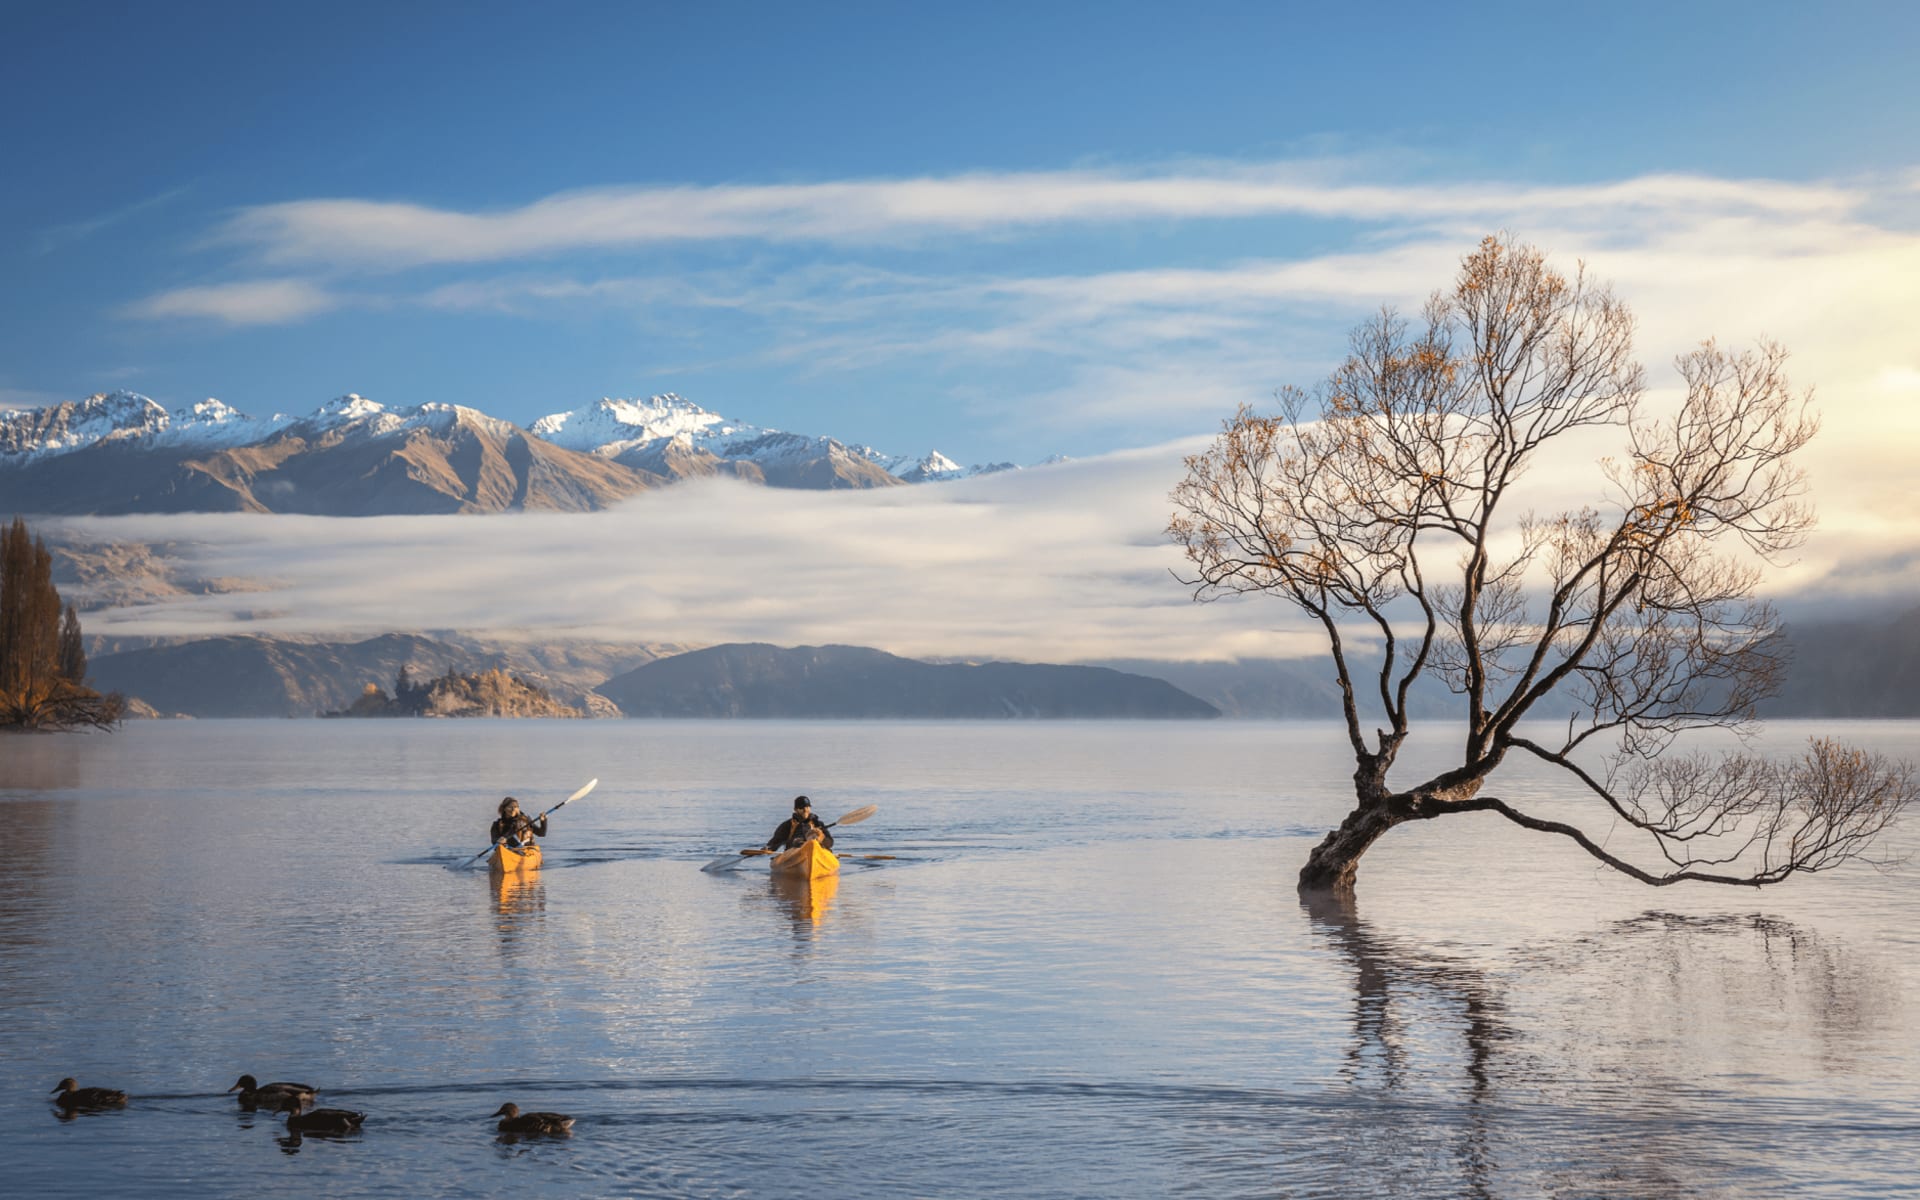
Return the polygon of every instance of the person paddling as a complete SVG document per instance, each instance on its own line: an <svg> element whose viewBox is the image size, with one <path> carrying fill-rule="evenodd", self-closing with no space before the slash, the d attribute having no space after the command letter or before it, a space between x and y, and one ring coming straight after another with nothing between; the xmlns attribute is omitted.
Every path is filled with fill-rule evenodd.
<svg viewBox="0 0 1920 1200"><path fill-rule="evenodd" d="M765 850L786 850L812 840L819 840L825 848L830 850L833 845L833 836L827 827L813 814L808 797L802 795L794 799L792 816L781 824L766 844Z"/></svg>
<svg viewBox="0 0 1920 1200"><path fill-rule="evenodd" d="M535 837L547 836L547 820L544 815L537 821L530 819L521 812L517 800L510 796L503 799L498 808L499 816L492 824L489 837L495 845L503 845L516 850L532 843Z"/></svg>

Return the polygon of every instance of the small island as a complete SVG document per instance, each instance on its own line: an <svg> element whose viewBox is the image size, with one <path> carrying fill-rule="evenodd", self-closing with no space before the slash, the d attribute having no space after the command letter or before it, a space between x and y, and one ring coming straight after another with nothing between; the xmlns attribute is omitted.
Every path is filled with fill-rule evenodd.
<svg viewBox="0 0 1920 1200"><path fill-rule="evenodd" d="M344 710L324 713L327 718L452 717L533 718L580 718L586 714L553 698L545 689L497 667L475 673L449 672L424 682L415 682L409 667L401 667L391 696L377 683L368 682L361 696Z"/></svg>

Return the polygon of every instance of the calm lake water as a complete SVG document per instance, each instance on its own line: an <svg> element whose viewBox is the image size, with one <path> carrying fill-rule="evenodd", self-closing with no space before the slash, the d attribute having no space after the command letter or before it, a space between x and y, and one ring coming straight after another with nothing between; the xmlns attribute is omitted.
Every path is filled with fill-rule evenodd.
<svg viewBox="0 0 1920 1200"><path fill-rule="evenodd" d="M1349 763L1337 728L1313 724L265 722L134 723L115 735L0 738L0 802L13 850L0 917L0 1143L11 1195L539 1195L1695 1197L1913 1195L1920 1163L1920 864L1892 874L1850 869L1771 890L1650 889L1601 871L1576 850L1483 815L1400 829L1368 855L1352 909L1304 909L1292 884L1310 844L1344 812ZM880 815L841 834L846 873L813 891L775 883L761 866L703 874L709 859L764 840L801 790L829 817L872 802ZM514 886L447 865L478 850L502 794L544 808L596 775L600 789L554 817L545 872ZM369 1113L358 1137L296 1141L222 1092L240 1073L317 1083L323 1103ZM1817 729L1909 758L1920 754L1920 724L1776 725L1766 741L1789 751ZM570 1140L503 1142L487 1116L506 1100L578 1117ZM56 1121L46 1092L64 1075L132 1092L127 1111ZM1577 800L1560 781L1518 772L1493 791L1546 813Z"/></svg>

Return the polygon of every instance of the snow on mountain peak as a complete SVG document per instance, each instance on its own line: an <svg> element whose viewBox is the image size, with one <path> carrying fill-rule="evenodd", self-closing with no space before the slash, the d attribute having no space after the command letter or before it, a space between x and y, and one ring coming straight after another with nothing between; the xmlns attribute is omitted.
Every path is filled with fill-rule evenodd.
<svg viewBox="0 0 1920 1200"><path fill-rule="evenodd" d="M742 428L671 392L643 399L604 398L583 408L549 415L535 421L527 428L535 435L564 448L611 458L683 436L701 444L733 434Z"/></svg>
<svg viewBox="0 0 1920 1200"><path fill-rule="evenodd" d="M385 406L354 393L348 393L328 401L317 409L314 416L318 418L345 421L356 420L378 415L386 411Z"/></svg>
<svg viewBox="0 0 1920 1200"><path fill-rule="evenodd" d="M153 433L156 444L188 443L210 447L230 447L250 444L262 440L290 421L280 413L264 420L257 419L215 398L174 410L164 428Z"/></svg>
<svg viewBox="0 0 1920 1200"><path fill-rule="evenodd" d="M86 399L39 408L0 412L0 452L11 457L38 457L68 452L109 439L134 439L165 431L169 420L165 408L149 398L131 391L94 394Z"/></svg>
<svg viewBox="0 0 1920 1200"><path fill-rule="evenodd" d="M247 416L216 398L210 398L206 400L178 410L173 415L176 422L191 421L209 424L224 423L235 420L248 420Z"/></svg>

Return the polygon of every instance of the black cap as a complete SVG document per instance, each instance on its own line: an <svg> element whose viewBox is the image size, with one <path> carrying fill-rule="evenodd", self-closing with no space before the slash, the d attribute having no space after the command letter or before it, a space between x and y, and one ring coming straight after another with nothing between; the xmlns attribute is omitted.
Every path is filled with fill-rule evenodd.
<svg viewBox="0 0 1920 1200"><path fill-rule="evenodd" d="M796 797L793 803L793 809L810 808L810 800L804 795Z"/></svg>

